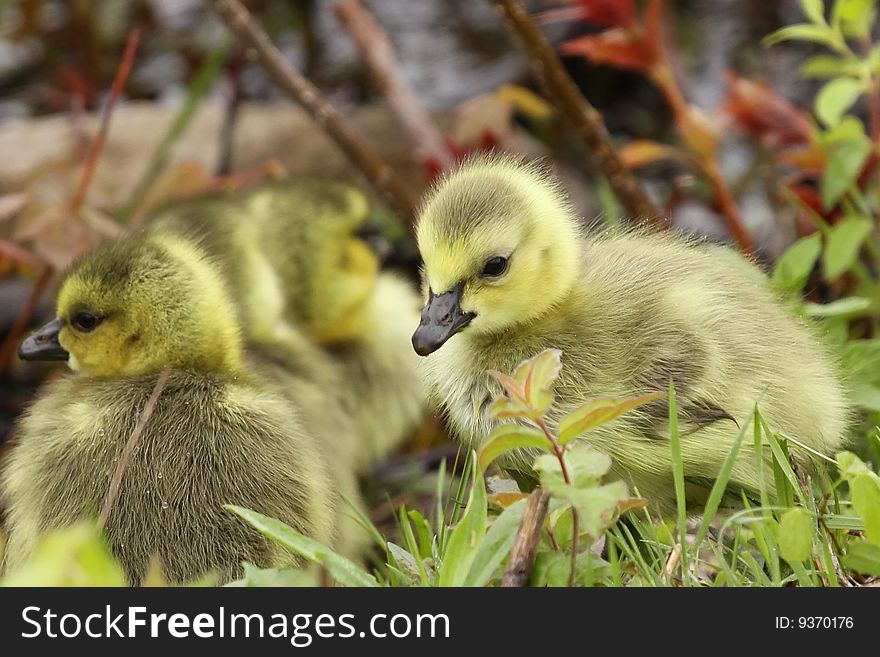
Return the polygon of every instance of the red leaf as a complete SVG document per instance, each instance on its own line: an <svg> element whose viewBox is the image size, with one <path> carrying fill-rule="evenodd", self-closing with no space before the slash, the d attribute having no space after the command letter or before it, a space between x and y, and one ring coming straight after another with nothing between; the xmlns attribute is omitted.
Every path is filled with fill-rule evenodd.
<svg viewBox="0 0 880 657"><path fill-rule="evenodd" d="M740 128L749 133L759 137L764 145L771 148L776 147L810 143L812 139L811 125L807 114L796 108L766 83L740 77L729 71L728 78L730 88L728 100L721 108L732 117Z"/></svg>
<svg viewBox="0 0 880 657"><path fill-rule="evenodd" d="M480 133L479 140L474 144L461 145L450 139L446 139L446 147L448 151L452 156L455 163L459 163L470 154L494 150L501 143L498 137L491 129L485 129ZM444 168L439 159L433 156L429 156L422 162L429 182L433 182L444 172Z"/></svg>
<svg viewBox="0 0 880 657"><path fill-rule="evenodd" d="M825 169L827 158L824 150L814 142L805 147L788 149L776 155L776 161L797 168L806 173L819 174Z"/></svg>
<svg viewBox="0 0 880 657"><path fill-rule="evenodd" d="M605 64L619 68L644 72L650 68L655 60L652 50L644 40L631 31L620 28L613 28L597 34L588 35L571 40L562 44L561 49L562 53L568 55L582 55L594 64Z"/></svg>
<svg viewBox="0 0 880 657"><path fill-rule="evenodd" d="M684 109L677 119L679 132L687 145L702 158L713 158L718 144L718 137L712 123L702 110L694 105L685 105Z"/></svg>
<svg viewBox="0 0 880 657"><path fill-rule="evenodd" d="M539 22L544 23L554 22L562 20L579 20L605 27L632 27L636 22L636 14L635 5L632 0L569 0L571 4L577 6L546 11L538 15Z"/></svg>
<svg viewBox="0 0 880 657"><path fill-rule="evenodd" d="M789 185L790 191L795 194L804 205L811 209L819 215L823 215L823 208L821 198L815 186L803 183Z"/></svg>
<svg viewBox="0 0 880 657"><path fill-rule="evenodd" d="M673 147L650 140L635 140L626 144L620 151L621 160L628 168L636 169L660 160L668 160L685 161L689 158L685 153Z"/></svg>

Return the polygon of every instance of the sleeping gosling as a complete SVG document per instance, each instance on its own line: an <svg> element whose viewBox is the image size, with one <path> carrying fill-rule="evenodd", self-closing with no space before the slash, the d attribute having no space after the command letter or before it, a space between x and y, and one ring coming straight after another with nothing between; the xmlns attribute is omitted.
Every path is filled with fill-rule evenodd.
<svg viewBox="0 0 880 657"><path fill-rule="evenodd" d="M231 502L279 519L307 535L332 546L338 537L339 487L319 444L291 400L278 394L273 371L262 364L266 358L248 352L242 340L236 309L215 264L193 243L149 232L100 247L73 266L63 279L57 299L57 318L25 340L19 353L27 360L65 360L75 372L46 385L17 425L18 438L0 480L7 507L5 569L14 570L26 563L42 535L99 513L122 452L164 368L173 368L125 472L120 490L105 527L106 541L133 585L141 580L152 557L156 556L170 582L186 582L214 570L224 582L241 575L242 560L264 567L296 565L295 558L222 507Z"/></svg>
<svg viewBox="0 0 880 657"><path fill-rule="evenodd" d="M244 327L249 340L262 345L283 345L300 332L321 348L335 366L340 385L321 387L326 391L332 391L354 421L356 435L350 458L359 471L365 471L396 448L414 430L424 415L426 392L410 342L411 325L418 320L420 302L414 289L403 277L380 269L380 258L368 240L369 201L358 189L346 184L323 180L301 179L256 189L236 199L210 198L172 206L155 216L151 222L153 229L197 237L226 273L242 309Z"/></svg>
<svg viewBox="0 0 880 657"><path fill-rule="evenodd" d="M677 394L688 503L699 507L739 431L757 404L770 427L825 455L832 455L842 447L850 409L832 358L812 330L776 297L761 271L733 251L672 234L610 233L588 237L559 185L537 167L505 156L472 159L442 179L426 197L418 217L417 238L423 261L427 302L411 343L424 360L424 370L436 401L459 438L477 446L497 424L486 416L490 402L500 390L486 371L512 372L520 362L547 348L561 348L563 365L550 424L588 399L666 392L671 378ZM612 457L615 471L664 514L675 508L666 400L657 400L582 438ZM754 453L744 446L732 472L732 490L755 491L760 478ZM509 469L530 472L531 456L521 451L507 461ZM813 466L810 453L792 444L795 461L807 473Z"/></svg>

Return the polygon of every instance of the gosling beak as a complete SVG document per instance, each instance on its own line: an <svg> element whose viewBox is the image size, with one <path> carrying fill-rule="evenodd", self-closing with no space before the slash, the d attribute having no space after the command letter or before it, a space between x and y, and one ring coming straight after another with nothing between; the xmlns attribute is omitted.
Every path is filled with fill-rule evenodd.
<svg viewBox="0 0 880 657"><path fill-rule="evenodd" d="M64 321L60 319L55 319L43 326L24 340L19 349L19 357L26 361L67 361L69 354L60 344L58 340L59 333L64 325Z"/></svg>
<svg viewBox="0 0 880 657"><path fill-rule="evenodd" d="M355 235L367 244L378 260L380 264L384 264L393 253L393 247L378 228L370 225L365 225L356 231Z"/></svg>
<svg viewBox="0 0 880 657"><path fill-rule="evenodd" d="M451 290L440 294L430 294L428 302L422 312L420 324L412 336L412 342L415 352L422 356L427 356L437 350L451 337L470 323L476 314L472 312L462 312L460 304L463 287L463 282Z"/></svg>

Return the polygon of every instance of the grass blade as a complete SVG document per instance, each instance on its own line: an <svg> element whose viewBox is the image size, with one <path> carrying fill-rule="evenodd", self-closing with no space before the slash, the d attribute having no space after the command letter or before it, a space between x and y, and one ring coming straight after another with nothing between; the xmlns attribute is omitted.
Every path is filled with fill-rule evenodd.
<svg viewBox="0 0 880 657"><path fill-rule="evenodd" d="M263 534L286 548L312 562L322 565L337 582L346 586L369 587L377 587L378 583L374 576L370 574L346 558L337 554L319 542L307 537L280 521L245 508L234 505L227 505L223 507L234 513Z"/></svg>
<svg viewBox="0 0 880 657"><path fill-rule="evenodd" d="M672 453L672 466L678 516L679 536L681 547L680 563L683 583L689 578L689 573L686 536L687 532L687 512L685 494L684 471L678 425L678 420L676 398L674 383L671 379L669 385L668 397L670 442Z"/></svg>

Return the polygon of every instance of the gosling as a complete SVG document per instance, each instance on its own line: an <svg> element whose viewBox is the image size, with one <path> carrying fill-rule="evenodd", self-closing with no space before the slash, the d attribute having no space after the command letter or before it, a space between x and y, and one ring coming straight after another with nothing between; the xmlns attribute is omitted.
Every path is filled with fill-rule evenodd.
<svg viewBox="0 0 880 657"><path fill-rule="evenodd" d="M74 265L64 278L57 298L57 318L24 341L19 354L26 360L65 360L75 372L47 385L17 425L18 439L0 479L1 491L8 505L5 568L12 571L25 564L43 534L98 514L124 448L164 368L173 368L123 475L121 488L105 527L106 541L133 585L141 581L150 560L156 556L169 582L184 583L212 571L224 582L240 576L242 560L264 567L297 565L294 557L222 508L232 502L281 520L301 532L331 546L337 538L338 488L320 445L291 401L275 393L275 375L243 343L236 309L216 266L196 244L165 235L146 233L103 246Z"/></svg>
<svg viewBox="0 0 880 657"><path fill-rule="evenodd" d="M152 230L180 233L185 239L195 236L222 265L241 307L243 323L249 342L283 349L301 333L321 349L338 381L320 386L333 395L355 424L350 447L339 450L358 471L365 472L400 445L418 425L425 413L427 393L410 345L410 328L419 318L419 297L411 284L395 273L381 270L380 256L370 242L370 206L366 196L353 186L331 181L307 178L260 187L237 198L205 198L170 207L151 220ZM314 373L330 377L327 366Z"/></svg>
<svg viewBox="0 0 880 657"><path fill-rule="evenodd" d="M832 455L842 447L850 409L833 359L812 330L780 301L755 266L734 252L673 234L611 233L588 237L560 186L537 167L505 156L472 159L442 179L427 196L418 216L417 239L423 262L427 302L412 340L437 404L445 411L454 434L465 442L478 446L497 423L487 417L488 404L499 391L486 370L510 372L523 360L547 348L561 348L563 364L550 423L590 398L638 395L667 390L671 378L677 394L688 504L699 507L756 402L770 427L820 453ZM615 472L665 515L675 508L666 400L659 399L581 438L612 456ZM734 465L730 486L746 493L758 489L759 474L754 453L745 447ZM530 472L530 454L514 453L507 463L509 469ZM814 467L809 453L792 445L795 461L807 473Z"/></svg>

